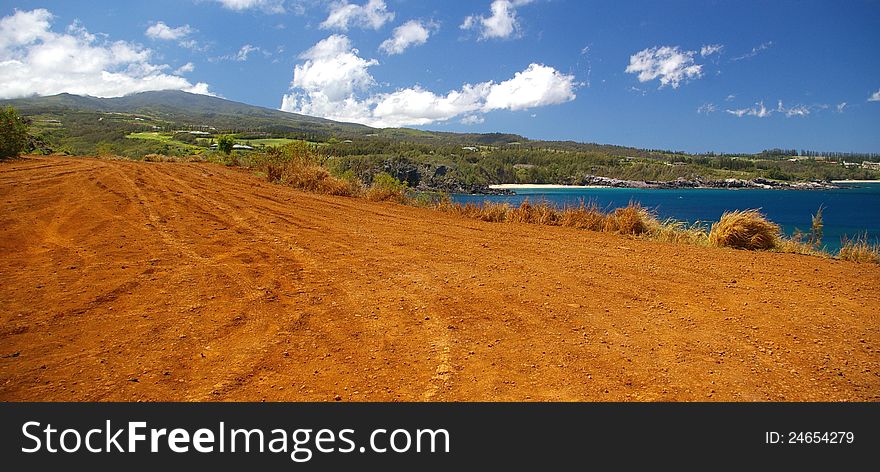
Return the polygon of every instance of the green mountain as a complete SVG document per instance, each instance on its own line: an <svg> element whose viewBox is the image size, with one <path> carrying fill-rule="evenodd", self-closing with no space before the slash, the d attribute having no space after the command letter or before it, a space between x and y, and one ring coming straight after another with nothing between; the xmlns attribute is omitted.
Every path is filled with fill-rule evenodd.
<svg viewBox="0 0 880 472"><path fill-rule="evenodd" d="M10 105L26 115L54 115L75 112L94 112L131 114L171 123L184 127L211 127L221 130L255 130L281 132L319 133L350 135L370 134L371 128L359 124L341 123L329 120L260 107L209 96L177 91L151 91L113 98L84 97L65 93L51 96L26 98L0 101L3 106Z"/></svg>

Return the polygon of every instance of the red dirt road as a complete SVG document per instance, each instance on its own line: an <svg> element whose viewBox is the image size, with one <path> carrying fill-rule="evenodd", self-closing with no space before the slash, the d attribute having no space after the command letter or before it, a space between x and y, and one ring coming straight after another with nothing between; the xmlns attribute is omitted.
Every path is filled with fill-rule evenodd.
<svg viewBox="0 0 880 472"><path fill-rule="evenodd" d="M312 195L267 183L244 172L206 164L170 164L48 157L0 164L0 400L249 400L482 400L587 400L877 401L880 397L880 267L810 257L671 245L564 228L478 222L428 210L347 198Z"/></svg>

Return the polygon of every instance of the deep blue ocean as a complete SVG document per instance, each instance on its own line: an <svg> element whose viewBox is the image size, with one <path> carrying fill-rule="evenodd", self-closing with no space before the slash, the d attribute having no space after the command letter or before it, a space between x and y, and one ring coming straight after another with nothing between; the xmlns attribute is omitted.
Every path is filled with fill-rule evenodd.
<svg viewBox="0 0 880 472"><path fill-rule="evenodd" d="M634 189L612 188L517 189L514 196L454 195L452 200L459 203L506 202L517 205L527 198L533 202L545 200L559 207L578 205L581 201L595 203L605 210L626 206L630 201L637 202L653 211L662 219L670 218L691 223L717 221L725 211L759 209L772 221L780 225L789 236L797 228L806 232L810 230L811 216L823 205L824 232L823 245L830 251L835 252L839 249L842 238L866 235L872 243L880 241L880 183L842 185L840 189L820 190L709 189Z"/></svg>

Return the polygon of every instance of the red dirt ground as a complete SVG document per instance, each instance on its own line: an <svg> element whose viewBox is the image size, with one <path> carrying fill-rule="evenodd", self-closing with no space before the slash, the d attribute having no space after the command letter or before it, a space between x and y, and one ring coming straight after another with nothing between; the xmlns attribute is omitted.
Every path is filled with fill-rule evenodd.
<svg viewBox="0 0 880 472"><path fill-rule="evenodd" d="M556 227L484 223L428 210L349 198L312 195L267 183L245 172L207 164L144 163L78 158L43 157L0 163L0 400L123 400L271 400L431 401L586 400L877 401L880 397L880 267L810 257L674 245Z"/></svg>

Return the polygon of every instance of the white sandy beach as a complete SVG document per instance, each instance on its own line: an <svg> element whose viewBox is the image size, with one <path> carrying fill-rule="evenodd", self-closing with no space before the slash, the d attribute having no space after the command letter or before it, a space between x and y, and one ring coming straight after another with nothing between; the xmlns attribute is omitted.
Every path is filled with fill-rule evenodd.
<svg viewBox="0 0 880 472"><path fill-rule="evenodd" d="M573 189L598 188L608 188L607 186L591 185L584 186L572 185L548 184L498 184L496 185L490 185L489 188L494 189L506 189L510 190L521 189Z"/></svg>

